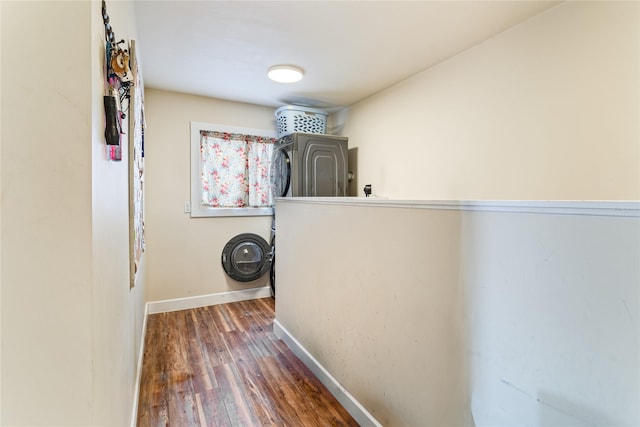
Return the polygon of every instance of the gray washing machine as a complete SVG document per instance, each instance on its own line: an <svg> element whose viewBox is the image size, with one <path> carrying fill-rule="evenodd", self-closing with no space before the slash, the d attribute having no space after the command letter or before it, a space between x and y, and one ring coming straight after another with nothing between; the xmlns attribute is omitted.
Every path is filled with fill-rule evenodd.
<svg viewBox="0 0 640 427"><path fill-rule="evenodd" d="M319 134L293 133L279 139L274 148L272 163L272 189L274 197L340 197L348 195L348 137Z"/></svg>

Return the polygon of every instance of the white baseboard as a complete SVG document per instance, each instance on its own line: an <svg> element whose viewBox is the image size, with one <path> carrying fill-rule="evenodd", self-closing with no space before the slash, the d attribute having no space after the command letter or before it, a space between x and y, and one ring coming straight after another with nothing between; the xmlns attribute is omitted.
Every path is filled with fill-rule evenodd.
<svg viewBox="0 0 640 427"><path fill-rule="evenodd" d="M265 287L254 288L243 290L225 292L198 296L156 301L147 302L148 310L148 314L154 314L182 310L235 302L253 299L264 298L272 296L271 286L263 286Z"/></svg>
<svg viewBox="0 0 640 427"><path fill-rule="evenodd" d="M273 324L273 330L276 336L284 342L292 351L313 373L327 388L330 392L361 426L383 427L383 426L340 384L283 326L282 326L276 318Z"/></svg>
<svg viewBox="0 0 640 427"><path fill-rule="evenodd" d="M136 379L134 387L134 395L130 427L137 427L137 419L141 379L143 359L145 347L145 341L147 325L148 309L148 304L145 304L144 308L143 321L140 346L137 363L136 372Z"/></svg>

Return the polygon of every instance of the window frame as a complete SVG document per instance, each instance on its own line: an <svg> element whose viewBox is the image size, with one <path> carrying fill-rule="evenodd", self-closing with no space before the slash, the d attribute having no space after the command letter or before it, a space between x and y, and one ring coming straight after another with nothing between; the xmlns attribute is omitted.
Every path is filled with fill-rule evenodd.
<svg viewBox="0 0 640 427"><path fill-rule="evenodd" d="M190 161L191 165L190 170L190 218L223 217L260 216L272 216L274 212L274 207L209 207L201 205L201 189L200 131L213 131L260 136L271 138L277 138L276 130L247 128L243 127L197 122L191 121L190 126Z"/></svg>

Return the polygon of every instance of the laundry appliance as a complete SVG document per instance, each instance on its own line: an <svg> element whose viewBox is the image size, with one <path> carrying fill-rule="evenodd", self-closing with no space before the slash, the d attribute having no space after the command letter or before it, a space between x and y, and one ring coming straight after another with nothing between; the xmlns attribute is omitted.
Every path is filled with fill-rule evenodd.
<svg viewBox="0 0 640 427"><path fill-rule="evenodd" d="M280 138L274 146L271 175L272 179L272 189L274 197L340 197L348 195L348 137L296 132Z"/></svg>

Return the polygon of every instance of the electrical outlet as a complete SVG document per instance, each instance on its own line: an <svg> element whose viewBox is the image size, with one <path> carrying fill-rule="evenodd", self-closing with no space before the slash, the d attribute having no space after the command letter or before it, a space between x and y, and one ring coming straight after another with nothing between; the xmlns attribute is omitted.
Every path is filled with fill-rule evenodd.
<svg viewBox="0 0 640 427"><path fill-rule="evenodd" d="M189 213L191 212L191 208L190 203L189 201L185 201L184 204L184 213Z"/></svg>

